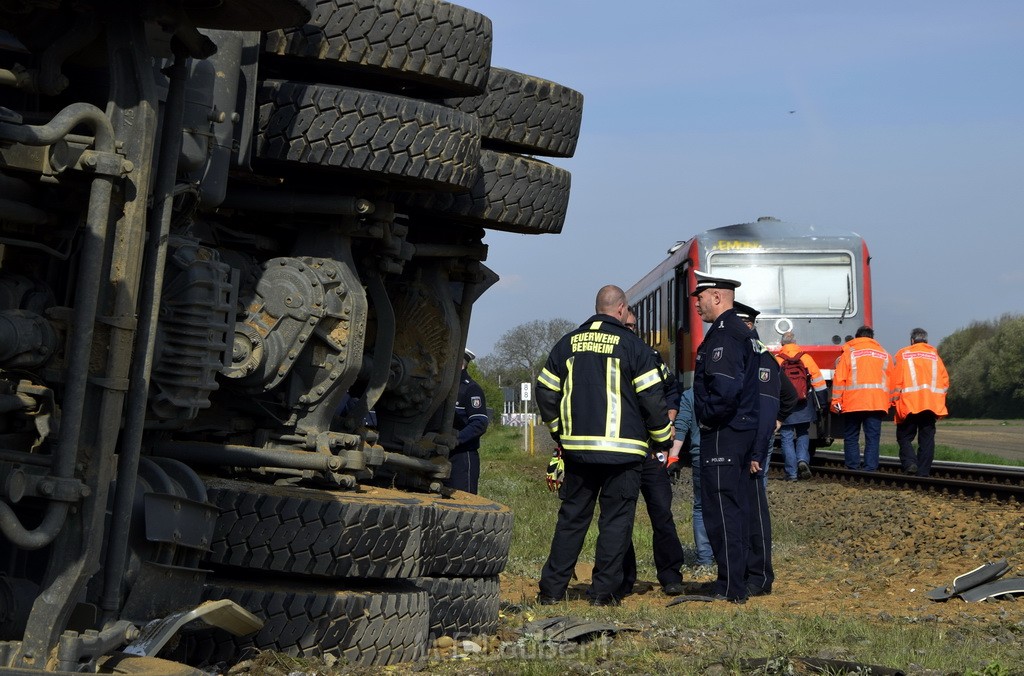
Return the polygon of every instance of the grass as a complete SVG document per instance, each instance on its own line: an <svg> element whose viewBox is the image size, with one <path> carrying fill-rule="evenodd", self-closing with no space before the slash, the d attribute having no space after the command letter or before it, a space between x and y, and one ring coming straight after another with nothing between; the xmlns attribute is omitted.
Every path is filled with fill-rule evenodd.
<svg viewBox="0 0 1024 676"><path fill-rule="evenodd" d="M613 638L579 646L522 645L522 655L487 662L486 673L554 675L578 673L703 673L710 665L721 665L719 673L792 673L791 667L753 672L744 669L744 659L771 657L783 665L789 657L834 654L837 659L902 668L913 663L942 674L1020 674L1003 666L1017 664L1021 657L1019 639L996 641L993 636L1019 632L1020 626L987 626L982 622L952 625L926 617L863 618L831 614L815 617L782 611L771 613L754 608L681 605L669 609L659 602L636 607L610 608L571 607L569 612L602 621L613 621L640 631L623 631ZM521 429L492 427L483 438L481 493L512 508L516 516L507 574L536 580L550 548L558 505L557 495L548 491L544 477L551 447L539 433L536 456L525 453ZM819 563L802 561L797 551L810 539L821 534L813 522L778 527L774 538L779 566L824 567ZM521 607L504 613L510 629L538 617L564 615L568 610L562 606L538 607L524 591ZM652 535L645 509L638 509L634 535L638 552L649 551ZM689 504L677 507L677 528L685 548L691 546ZM995 463L993 458L942 447L941 458ZM650 556L639 556L640 579L656 579ZM579 560L592 563L596 525L592 527ZM441 673L464 673L466 663L430 665Z"/></svg>

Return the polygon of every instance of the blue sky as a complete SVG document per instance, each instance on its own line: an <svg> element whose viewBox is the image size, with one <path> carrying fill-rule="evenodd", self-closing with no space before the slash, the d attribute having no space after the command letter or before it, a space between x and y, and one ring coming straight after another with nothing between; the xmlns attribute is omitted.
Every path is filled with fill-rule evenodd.
<svg viewBox="0 0 1024 676"><path fill-rule="evenodd" d="M582 322L592 313L596 289L609 282L627 288L663 258L669 245L705 229L771 216L830 232L855 231L866 239L872 258L876 338L892 352L906 344L912 327L926 327L933 343L972 322L1024 311L1024 2L931 0L844 3L818 0L701 0L610 2L603 0L465 0L461 3L490 17L495 25L492 64L552 80L581 91L585 96L582 131L575 158L551 161L572 171L571 204L562 234L535 236L488 232L488 265L503 278L475 304L468 345L486 355L504 332L523 322L560 317Z"/></svg>

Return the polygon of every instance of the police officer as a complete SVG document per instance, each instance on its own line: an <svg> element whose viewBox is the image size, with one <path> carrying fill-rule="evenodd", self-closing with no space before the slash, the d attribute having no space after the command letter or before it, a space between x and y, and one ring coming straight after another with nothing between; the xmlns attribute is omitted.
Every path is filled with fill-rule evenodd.
<svg viewBox="0 0 1024 676"><path fill-rule="evenodd" d="M451 466L451 475L445 482L448 487L474 494L478 493L478 483L480 471L480 460L479 455L480 439L489 425L485 398L482 389L469 375L467 367L469 362L476 358L472 350L466 349L460 364L461 372L455 412L454 427L458 434L457 445L449 455Z"/></svg>
<svg viewBox="0 0 1024 676"><path fill-rule="evenodd" d="M740 302L734 302L734 311L755 336L758 362L759 403L758 430L749 463L749 520L748 524L749 546L747 559L746 580L748 596L770 595L775 576L772 561L772 539L771 522L766 490L768 466L775 434L783 419L795 408L797 396L795 389L788 378L782 378L778 363L768 349L757 337L754 321L761 312Z"/></svg>
<svg viewBox="0 0 1024 676"><path fill-rule="evenodd" d="M536 398L541 417L563 450L564 480L559 490L561 499L552 545L539 582L538 602L544 605L556 603L563 599L591 522L596 502L600 507L594 571L588 594L592 605L617 605L622 597L623 560L630 542L641 477L641 464L651 450L666 451L671 447L672 431L662 394L660 373L649 347L623 325L628 309L623 289L609 285L599 290L595 306L596 314L575 330L561 338L551 352L537 382Z"/></svg>
<svg viewBox="0 0 1024 676"><path fill-rule="evenodd" d="M718 576L712 587L712 593L716 598L743 604L748 596L746 581L751 471L750 462L757 435L759 412L758 359L754 334L733 311L734 293L740 282L695 271L696 283L691 295L695 298L697 312L710 326L697 352L694 379L694 404L701 431L701 482L704 523L718 566Z"/></svg>
<svg viewBox="0 0 1024 676"><path fill-rule="evenodd" d="M665 453L656 453L651 451L643 462L641 473L641 490L651 522L653 533L652 549L659 582L665 594L675 596L683 593L681 569L684 564L684 552L677 532L672 513L672 488L667 469L669 458ZM674 421L680 397L676 379L665 365L658 352L652 348L652 352L662 377L662 390L670 421ZM621 597L631 593L637 577L636 555L634 546L631 540L624 562L624 578ZM629 311L625 320L625 327L633 332L636 328L636 319L634 313Z"/></svg>

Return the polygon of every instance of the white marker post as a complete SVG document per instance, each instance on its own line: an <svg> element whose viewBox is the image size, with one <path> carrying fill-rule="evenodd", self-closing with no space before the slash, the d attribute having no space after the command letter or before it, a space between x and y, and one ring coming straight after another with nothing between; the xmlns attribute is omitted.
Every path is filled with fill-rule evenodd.
<svg viewBox="0 0 1024 676"><path fill-rule="evenodd" d="M529 452L528 437L529 427L526 416L527 408L527 404L531 399L531 383L525 382L521 384L521 408L524 431L524 451Z"/></svg>

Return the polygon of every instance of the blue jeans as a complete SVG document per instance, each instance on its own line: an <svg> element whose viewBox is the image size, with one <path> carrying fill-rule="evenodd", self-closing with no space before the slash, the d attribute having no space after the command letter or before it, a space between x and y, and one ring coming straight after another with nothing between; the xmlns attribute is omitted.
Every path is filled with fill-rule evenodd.
<svg viewBox="0 0 1024 676"><path fill-rule="evenodd" d="M864 430L864 452L863 469L867 471L877 471L879 464L879 449L883 411L855 411L842 414L844 429L844 458L845 466L850 469L861 469L859 440L861 426Z"/></svg>
<svg viewBox="0 0 1024 676"><path fill-rule="evenodd" d="M696 555L695 565L703 566L715 564L715 560L711 546L704 524L701 502L701 484L699 462L699 447L695 453L691 450L693 496L693 532Z"/></svg>
<svg viewBox="0 0 1024 676"><path fill-rule="evenodd" d="M780 430L781 446L784 458L784 471L787 479L797 479L798 462L810 464L809 445L809 432L810 422L791 425L783 425Z"/></svg>

